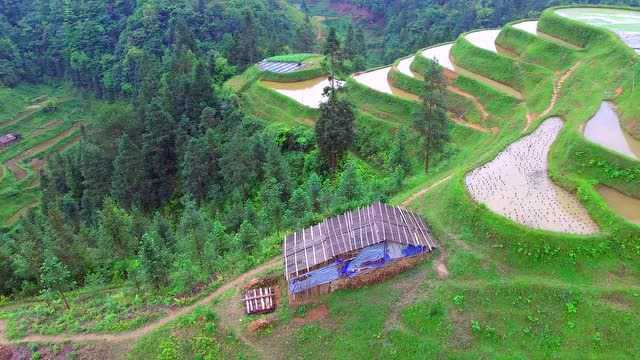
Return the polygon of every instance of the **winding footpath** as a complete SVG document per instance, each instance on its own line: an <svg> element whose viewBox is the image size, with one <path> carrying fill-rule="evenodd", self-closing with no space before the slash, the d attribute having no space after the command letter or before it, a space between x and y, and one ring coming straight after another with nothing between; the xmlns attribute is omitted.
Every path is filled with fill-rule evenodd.
<svg viewBox="0 0 640 360"><path fill-rule="evenodd" d="M582 65L582 61L578 61L562 75L554 85L552 97L548 107L541 114L536 117L530 116L527 117L527 123L524 132L526 132L529 128L535 119L543 119L551 113L555 107L560 96L560 94L567 79Z"/></svg>
<svg viewBox="0 0 640 360"><path fill-rule="evenodd" d="M215 290L204 298L193 304L186 307L171 311L168 315L154 322L148 324L141 328L132 331L115 334L73 334L51 335L30 335L15 341L9 341L6 337L6 323L0 320L0 345L9 345L23 343L58 343L75 342L79 343L86 342L100 342L113 343L134 340L146 335L173 321L182 316L189 314L197 307L207 305L217 297L223 294L230 289L239 287L252 278L266 271L274 269L281 264L280 258L276 258L266 263L255 268L245 273Z"/></svg>

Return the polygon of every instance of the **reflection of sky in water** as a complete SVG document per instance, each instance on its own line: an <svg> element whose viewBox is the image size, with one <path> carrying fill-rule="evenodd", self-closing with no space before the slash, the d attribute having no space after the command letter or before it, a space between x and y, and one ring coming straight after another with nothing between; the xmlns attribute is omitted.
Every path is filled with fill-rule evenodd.
<svg viewBox="0 0 640 360"><path fill-rule="evenodd" d="M289 83L285 83L266 81L260 82L264 85L284 95L289 97L302 104L308 107L317 108L328 99L323 95L325 87L330 87L330 81L325 77L320 78L297 82ZM343 82L337 80L335 86L339 88L343 86Z"/></svg>
<svg viewBox="0 0 640 360"><path fill-rule="evenodd" d="M613 104L608 102L603 102L599 110L596 114L586 125L584 131L584 136L589 140L611 150L635 159L640 159L640 143L626 134L622 128Z"/></svg>
<svg viewBox="0 0 640 360"><path fill-rule="evenodd" d="M475 46L492 52L497 53L497 50L495 42L501 30L482 30L466 34L465 38Z"/></svg>

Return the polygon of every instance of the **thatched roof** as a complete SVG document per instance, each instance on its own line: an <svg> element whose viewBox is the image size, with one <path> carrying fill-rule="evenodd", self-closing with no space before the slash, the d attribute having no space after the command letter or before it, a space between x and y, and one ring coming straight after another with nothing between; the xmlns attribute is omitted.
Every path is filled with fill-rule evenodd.
<svg viewBox="0 0 640 360"><path fill-rule="evenodd" d="M368 207L359 209L328 219L321 223L294 233L286 237L284 241L284 262L287 279L303 274L315 266L335 259L341 255L373 245L384 242L393 242L408 245L425 246L429 252L436 246L433 236L424 222L419 216L399 207L394 207L378 202Z"/></svg>

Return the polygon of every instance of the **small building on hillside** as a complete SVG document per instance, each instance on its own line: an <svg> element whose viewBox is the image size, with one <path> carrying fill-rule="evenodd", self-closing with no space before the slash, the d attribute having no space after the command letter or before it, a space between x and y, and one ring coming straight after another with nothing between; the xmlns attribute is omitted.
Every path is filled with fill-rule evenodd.
<svg viewBox="0 0 640 360"><path fill-rule="evenodd" d="M0 149L4 148L20 140L21 136L19 134L15 133L10 133L0 136Z"/></svg>
<svg viewBox="0 0 640 360"><path fill-rule="evenodd" d="M288 285L290 303L299 303L315 296L343 288L360 286L364 284L379 281L396 274L414 265L420 260L422 255L430 252L437 246L429 228L420 217L400 207L393 207L379 202L367 207L359 209L328 219L321 223L294 233L284 239L283 252L285 275Z"/></svg>

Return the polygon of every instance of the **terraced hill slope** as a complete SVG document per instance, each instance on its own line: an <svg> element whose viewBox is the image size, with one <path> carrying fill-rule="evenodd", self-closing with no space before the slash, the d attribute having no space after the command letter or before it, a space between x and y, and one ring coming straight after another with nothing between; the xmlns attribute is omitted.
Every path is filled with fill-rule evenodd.
<svg viewBox="0 0 640 360"><path fill-rule="evenodd" d="M640 343L627 337L639 329L636 312L640 307L638 273L640 227L620 208L636 204L640 191L640 163L588 140L583 134L584 126L600 107L601 100L615 101L623 125L637 120L636 105L640 92L633 87L633 68L639 58L617 35L583 22L573 21L550 8L537 20L508 24L501 32L492 32L493 44L476 44L464 35L453 44L426 49L382 69L388 76L371 76L366 82L349 79L342 94L370 119L390 121L397 127L410 124L412 110L420 105L411 98L386 89L397 88L419 96L422 64L430 59L440 60L450 81L450 107L452 118L454 155L441 162L431 174L414 174L407 182L412 185L394 199L422 212L444 243L444 253L399 279L365 289L337 293L320 300L318 306L329 310L320 320L294 320L280 316L270 332L252 340L257 348L276 348L285 336L294 342L282 351L289 355L309 358L358 356L377 348L385 358L458 357L524 357L570 356L578 351L593 357L631 357L640 350ZM513 205L518 213L508 218L473 194L483 186L468 189L464 179L475 169L489 163L510 144L526 135L533 138L552 123L558 125L555 139L548 141L549 153L538 154L541 166L548 168L548 177L529 164L522 169L524 182L518 183L515 191L524 193ZM542 217L527 195L549 205L540 182L551 182L576 209L564 209L574 220L575 232L566 220L559 220L560 227L534 229L532 220ZM487 186L498 195L510 188L498 182ZM482 129L496 129L492 136ZM228 300L221 306L234 306Z"/></svg>
<svg viewBox="0 0 640 360"><path fill-rule="evenodd" d="M82 99L65 85L55 86L21 86L14 89L0 88L0 103L4 104L0 112L0 134L12 132L20 134L22 140L0 150L0 222L0 227L11 225L30 208L37 205L39 198L39 171L50 158L57 153L66 149L79 141L81 127L93 120L93 113L98 103L90 99Z"/></svg>
<svg viewBox="0 0 640 360"><path fill-rule="evenodd" d="M266 329L255 333L246 329L256 317L244 317L237 287L229 287L206 304L214 310L151 326L133 347L133 354L158 358L169 343L192 351L200 344L219 346L222 352L241 347L261 357L318 359L369 358L412 359L439 358L635 358L640 351L640 318L640 225L621 208L636 206L640 195L640 162L584 135L586 125L606 101L614 102L624 132L640 120L640 91L634 83L634 69L640 58L618 35L606 29L564 16L554 7L534 23L513 23L498 32L491 32L494 43L480 45L464 33L454 44L426 49L386 67L350 76L340 94L355 106L357 117L357 138L353 153L374 170L383 166L399 129L407 129L411 145L420 140L411 130L412 113L420 107L421 70L429 59L441 59L448 79L452 140L429 174L415 168L405 177L400 193L389 201L412 208L427 220L440 242L440 250L418 267L394 279L373 286L337 292L320 298L314 303L296 308L287 307L287 284L280 280L281 304L276 314L258 317L270 322ZM230 83L248 110L277 126L308 129L313 126L319 112L298 99L270 88L259 70L253 68ZM418 146L406 148L406 156L419 160ZM3 316L14 329L19 324L10 310ZM562 219L541 219L546 208ZM513 183L494 174L504 171ZM304 91L315 92L315 88L300 85ZM280 272L277 264L270 271Z"/></svg>

